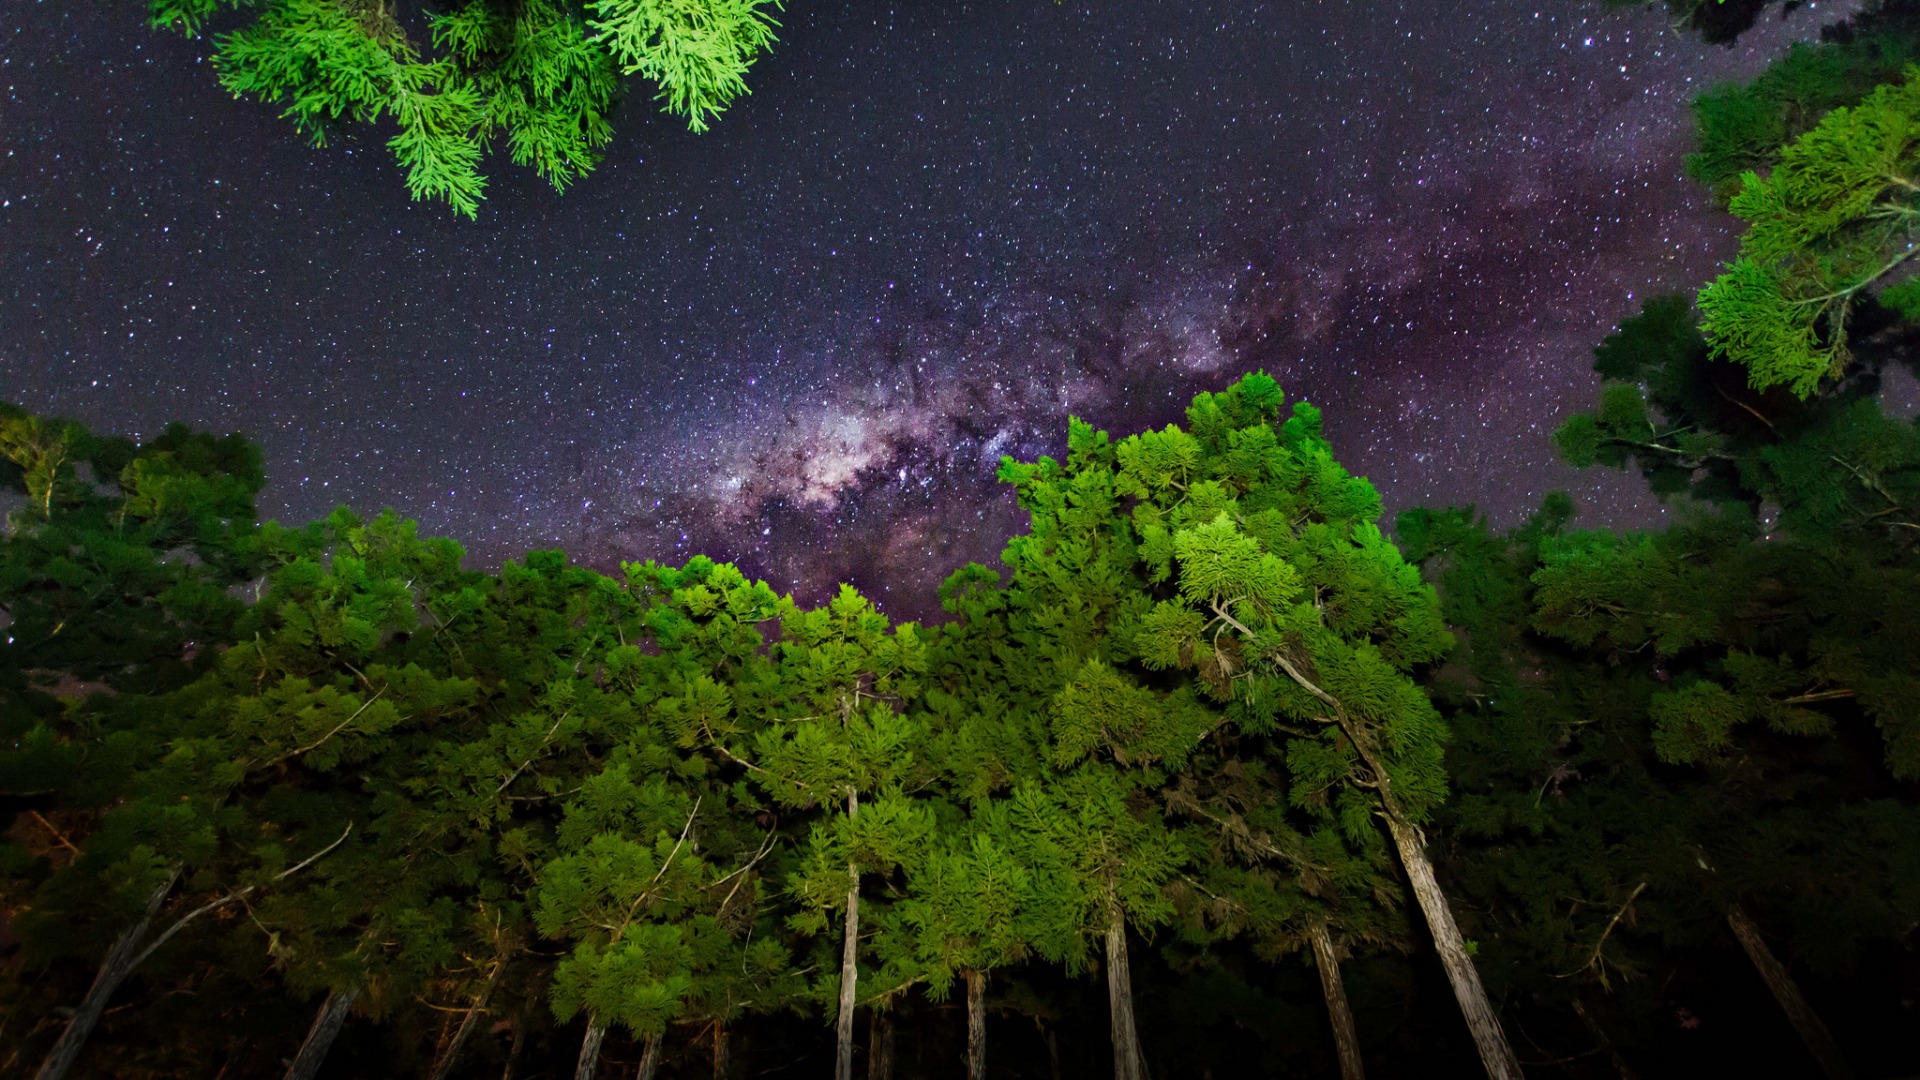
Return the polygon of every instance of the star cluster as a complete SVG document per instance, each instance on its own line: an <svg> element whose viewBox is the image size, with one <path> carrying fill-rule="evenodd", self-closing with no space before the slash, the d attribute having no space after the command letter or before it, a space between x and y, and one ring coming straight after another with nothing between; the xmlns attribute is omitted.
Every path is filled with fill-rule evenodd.
<svg viewBox="0 0 1920 1080"><path fill-rule="evenodd" d="M1568 471L1553 461L1546 434L1594 395L1590 348L1649 294L1697 286L1733 248L1733 227L1682 177L1690 96L1711 81L1746 76L1845 8L1813 3L1720 49L1672 33L1657 9L1603 14L1595 3L1141 0L1125 3L790 3L777 51L751 72L753 92L699 137L654 114L637 84L604 165L562 197L498 159L478 223L410 202L375 132L311 149L265 105L228 98L203 62L207 44L145 30L123 7L22 0L0 17L0 396L131 435L175 419L255 437L269 457L268 515L302 521L343 502L369 512L389 505L464 543L478 566L555 545L597 564L711 553L809 598L851 579L899 614L926 614L936 581L967 559L991 562L1020 515L992 474L1000 456L1061 452L1069 413L1119 433L1176 420L1189 397L1259 367L1322 408L1342 460L1380 485L1390 507L1470 502L1511 523L1557 486L1574 492L1587 523L1648 524L1660 514L1633 477Z"/></svg>

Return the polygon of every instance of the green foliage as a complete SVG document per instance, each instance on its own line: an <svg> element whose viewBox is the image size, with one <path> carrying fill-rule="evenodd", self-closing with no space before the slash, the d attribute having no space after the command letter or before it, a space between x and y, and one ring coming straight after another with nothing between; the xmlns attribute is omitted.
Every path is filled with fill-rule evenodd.
<svg viewBox="0 0 1920 1080"><path fill-rule="evenodd" d="M1881 84L1899 79L1906 68L1920 60L1920 46L1910 34L1872 32L1814 45L1797 42L1750 83L1722 83L1695 98L1692 105L1698 131L1696 151L1686 159L1688 175L1709 187L1723 204L1739 192L1744 174L1769 169L1779 162L1782 148L1805 134L1833 109L1855 105Z"/></svg>
<svg viewBox="0 0 1920 1080"><path fill-rule="evenodd" d="M641 74L659 87L657 98L669 113L685 118L693 131L700 132L735 98L748 92L743 75L760 53L772 47L776 25L771 13L779 7L779 0L589 0L594 42L605 47L626 74Z"/></svg>
<svg viewBox="0 0 1920 1080"><path fill-rule="evenodd" d="M1920 145L1913 133L1920 120L1920 68L1902 83L1882 86L1855 106L1836 108L1784 150L1766 178L1748 171L1728 208L1750 223L1735 261L1699 297L1705 334L1714 352L1748 368L1750 384L1759 390L1782 384L1803 400L1813 394L1823 380L1840 377L1851 357L1846 326L1860 293L1901 267L1914 251L1914 221L1920 214Z"/></svg>
<svg viewBox="0 0 1920 1080"><path fill-rule="evenodd" d="M390 122L399 130L387 140L413 198L442 201L472 219L486 189L480 163L499 137L514 164L531 167L559 191L592 170L613 133L608 117L622 93L621 75L637 73L654 84L663 107L700 132L746 89L745 71L773 42L772 0L596 0L583 12L557 0L466 0L428 16L427 45L411 36L390 5L372 0L149 0L149 22L197 36L228 7L254 12L251 22L215 37L213 64L223 86L233 93L284 106L282 114L319 147L341 126Z"/></svg>

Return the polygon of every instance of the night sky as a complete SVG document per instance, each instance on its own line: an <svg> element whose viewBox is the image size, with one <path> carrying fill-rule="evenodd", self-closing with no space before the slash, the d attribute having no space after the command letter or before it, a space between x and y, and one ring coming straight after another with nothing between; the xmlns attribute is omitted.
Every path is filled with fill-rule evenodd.
<svg viewBox="0 0 1920 1080"><path fill-rule="evenodd" d="M270 107L227 97L204 60L208 45L143 28L135 3L6 0L0 27L0 397L135 436L175 419L256 438L270 463L265 515L302 522L342 502L369 513L387 505L464 544L477 567L549 545L610 569L622 558L724 557L809 600L850 579L900 615L925 615L937 580L967 559L989 562L1021 520L1009 491L991 479L1000 454L1061 453L1069 413L1121 434L1176 420L1189 397L1261 366L1323 409L1337 454L1399 507L1470 501L1511 523L1555 486L1574 492L1586 523L1651 524L1660 514L1636 477L1558 466L1546 438L1561 416L1591 400L1590 348L1650 293L1697 287L1734 248L1734 229L1680 173L1690 134L1685 101L1706 83L1750 75L1837 10L1821 3L1718 49L1672 33L1658 9L1602 15L1599 2L1138 0L955 3L789 2L779 48L749 73L753 91L702 136L656 113L636 79L604 164L563 196L498 156L478 223L409 200L378 131L313 150Z"/></svg>

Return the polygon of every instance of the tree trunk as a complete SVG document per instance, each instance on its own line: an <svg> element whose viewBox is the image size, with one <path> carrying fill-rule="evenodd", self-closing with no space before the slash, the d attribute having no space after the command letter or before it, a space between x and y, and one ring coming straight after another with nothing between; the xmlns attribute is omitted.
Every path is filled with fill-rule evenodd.
<svg viewBox="0 0 1920 1080"><path fill-rule="evenodd" d="M966 972L967 988L967 1047L969 1080L986 1080L987 1071L986 1066L987 1044L985 993L988 975L985 971L971 970Z"/></svg>
<svg viewBox="0 0 1920 1080"><path fill-rule="evenodd" d="M1639 1080L1638 1075L1631 1065L1620 1053L1605 1031L1591 1015L1580 998L1576 996L1572 1002L1573 1010L1590 1032L1596 1039L1613 1064L1621 1080Z"/></svg>
<svg viewBox="0 0 1920 1080"><path fill-rule="evenodd" d="M606 1030L606 1024L591 1016L576 1065L575 1080L594 1080L598 1058Z"/></svg>
<svg viewBox="0 0 1920 1080"><path fill-rule="evenodd" d="M430 1073L429 1080L447 1080L463 1044L476 1026L478 1018L488 1002L491 992L505 967L505 959L498 959L486 983L465 1014L453 1036L441 1052Z"/></svg>
<svg viewBox="0 0 1920 1080"><path fill-rule="evenodd" d="M178 877L177 869L149 894L141 919L116 938L82 1001L36 1074L36 1080L61 1080L74 1063L113 994L133 969L138 959L144 955L142 948L152 921Z"/></svg>
<svg viewBox="0 0 1920 1080"><path fill-rule="evenodd" d="M1806 1048L1829 1080L1847 1080L1853 1075L1829 1029L1804 997L1792 976L1768 948L1757 927L1739 906L1727 908L1726 917L1730 927L1776 1000L1798 1033Z"/></svg>
<svg viewBox="0 0 1920 1080"><path fill-rule="evenodd" d="M1338 960L1328 927L1324 921L1315 920L1310 927L1312 946L1334 1037L1343 1080L1364 1080L1364 1068L1355 1026L1348 1004Z"/></svg>
<svg viewBox="0 0 1920 1080"><path fill-rule="evenodd" d="M1107 979L1110 1004L1111 1032L1114 1066L1114 1080L1146 1080L1147 1075L1138 1039L1131 996L1130 973L1124 920L1116 905L1110 909L1109 925L1106 932Z"/></svg>
<svg viewBox="0 0 1920 1080"><path fill-rule="evenodd" d="M658 1067L662 1040L662 1036L652 1036L647 1039L637 1073L637 1080L655 1080Z"/></svg>
<svg viewBox="0 0 1920 1080"><path fill-rule="evenodd" d="M1063 1080L1057 1035L1037 1014L1033 1019L1048 1050L1051 1080Z"/></svg>
<svg viewBox="0 0 1920 1080"><path fill-rule="evenodd" d="M1482 986L1463 939L1425 853L1423 837L1390 806L1384 815L1413 889L1434 940L1437 951L1491 1080L1522 1080L1523 1074Z"/></svg>
<svg viewBox="0 0 1920 1080"><path fill-rule="evenodd" d="M525 1026L523 1022L524 1016L516 1015L512 1030L513 1034L501 1080L513 1080L515 1066L524 1046L525 1036Z"/></svg>
<svg viewBox="0 0 1920 1080"><path fill-rule="evenodd" d="M727 1025L722 1021L716 1020L713 1027L712 1057L713 1061L713 1080L730 1080L731 1072L731 1041Z"/></svg>
<svg viewBox="0 0 1920 1080"><path fill-rule="evenodd" d="M894 1024L891 1010L875 1008L870 1015L868 1080L892 1080L894 1052Z"/></svg>
<svg viewBox="0 0 1920 1080"><path fill-rule="evenodd" d="M350 990L330 992L313 1022L297 1054L285 1074L286 1080L314 1080L340 1031L360 990L356 987Z"/></svg>
<svg viewBox="0 0 1920 1080"><path fill-rule="evenodd" d="M846 899L846 913L838 1004L836 1080L852 1080L854 1025L856 1002L859 905L859 871L857 863L848 864L849 887ZM858 804L857 794L849 792L847 800L849 820L857 816Z"/></svg>

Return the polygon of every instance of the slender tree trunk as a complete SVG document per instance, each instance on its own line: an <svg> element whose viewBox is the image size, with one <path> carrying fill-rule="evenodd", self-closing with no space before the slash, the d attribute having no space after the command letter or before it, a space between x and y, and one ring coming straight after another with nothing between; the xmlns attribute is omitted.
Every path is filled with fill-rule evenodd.
<svg viewBox="0 0 1920 1080"><path fill-rule="evenodd" d="M854 1028L854 1017L856 1005L858 924L859 920L859 871L857 863L848 864L849 887L846 899L846 913L838 1004L836 1080L852 1080ZM850 792L847 799L849 820L857 816L858 804L857 794Z"/></svg>
<svg viewBox="0 0 1920 1080"><path fill-rule="evenodd" d="M285 1074L286 1080L312 1080L316 1077L343 1025L359 992L357 987L349 990L330 992L316 1016L297 1054Z"/></svg>
<svg viewBox="0 0 1920 1080"><path fill-rule="evenodd" d="M1111 1035L1114 1064L1114 1080L1148 1080L1136 1029L1130 983L1130 971L1124 921L1117 907L1112 905L1106 934L1107 980L1110 1001Z"/></svg>
<svg viewBox="0 0 1920 1080"><path fill-rule="evenodd" d="M458 1055L466 1040L477 1025L478 1017L485 1008L491 993L505 967L504 958L497 960L486 983L465 1014L451 1039L442 1050L430 1073L430 1080L445 1080L451 1072Z"/></svg>
<svg viewBox="0 0 1920 1080"><path fill-rule="evenodd" d="M515 1066L524 1046L525 1036L525 1028L522 1016L517 1015L513 1027L513 1036L502 1075L502 1080L513 1080Z"/></svg>
<svg viewBox="0 0 1920 1080"><path fill-rule="evenodd" d="M871 1011L869 1035L869 1055L867 1080L892 1080L894 1059L894 1020L891 1010L875 1008Z"/></svg>
<svg viewBox="0 0 1920 1080"><path fill-rule="evenodd" d="M1591 1015L1580 998L1576 996L1572 1003L1573 1010L1597 1041L1614 1066L1621 1080L1639 1080L1638 1075L1631 1065L1619 1052L1607 1033Z"/></svg>
<svg viewBox="0 0 1920 1080"><path fill-rule="evenodd" d="M716 1020L713 1029L712 1057L713 1061L713 1080L730 1080L731 1072L731 1043L729 1030L724 1021Z"/></svg>
<svg viewBox="0 0 1920 1080"><path fill-rule="evenodd" d="M575 1071L575 1080L594 1080L600 1049L606 1033L606 1025L596 1018L591 1018L583 1040Z"/></svg>
<svg viewBox="0 0 1920 1080"><path fill-rule="evenodd" d="M646 1040L642 1057L637 1074L637 1080L655 1080L658 1068L662 1040L662 1036L652 1036Z"/></svg>
<svg viewBox="0 0 1920 1080"><path fill-rule="evenodd" d="M1355 1026L1349 1007L1337 956L1327 924L1317 919L1310 927L1312 946L1333 1032L1343 1080L1364 1080L1364 1068Z"/></svg>
<svg viewBox="0 0 1920 1080"><path fill-rule="evenodd" d="M1051 1080L1063 1080L1057 1035L1040 1017L1034 1016L1034 1022L1048 1051Z"/></svg>
<svg viewBox="0 0 1920 1080"><path fill-rule="evenodd" d="M1738 905L1727 908L1726 917L1730 927L1776 1000L1798 1033L1806 1048L1829 1080L1849 1080L1852 1073L1829 1029L1807 1001L1792 976L1771 951L1761 936L1758 928Z"/></svg>
<svg viewBox="0 0 1920 1080"><path fill-rule="evenodd" d="M74 1063L113 994L133 969L138 959L144 955L143 948L151 922L179 876L177 870L151 892L140 919L116 938L82 1001L36 1074L36 1080L61 1080Z"/></svg>
<svg viewBox="0 0 1920 1080"><path fill-rule="evenodd" d="M987 1037L986 1024L986 986L988 977L986 972L977 970L966 971L967 989L967 1047L969 1080L986 1080Z"/></svg>
<svg viewBox="0 0 1920 1080"><path fill-rule="evenodd" d="M1436 945L1436 949L1491 1080L1522 1080L1523 1074L1486 995L1446 899L1437 882L1418 830L1407 824L1390 804L1385 815L1403 864Z"/></svg>

